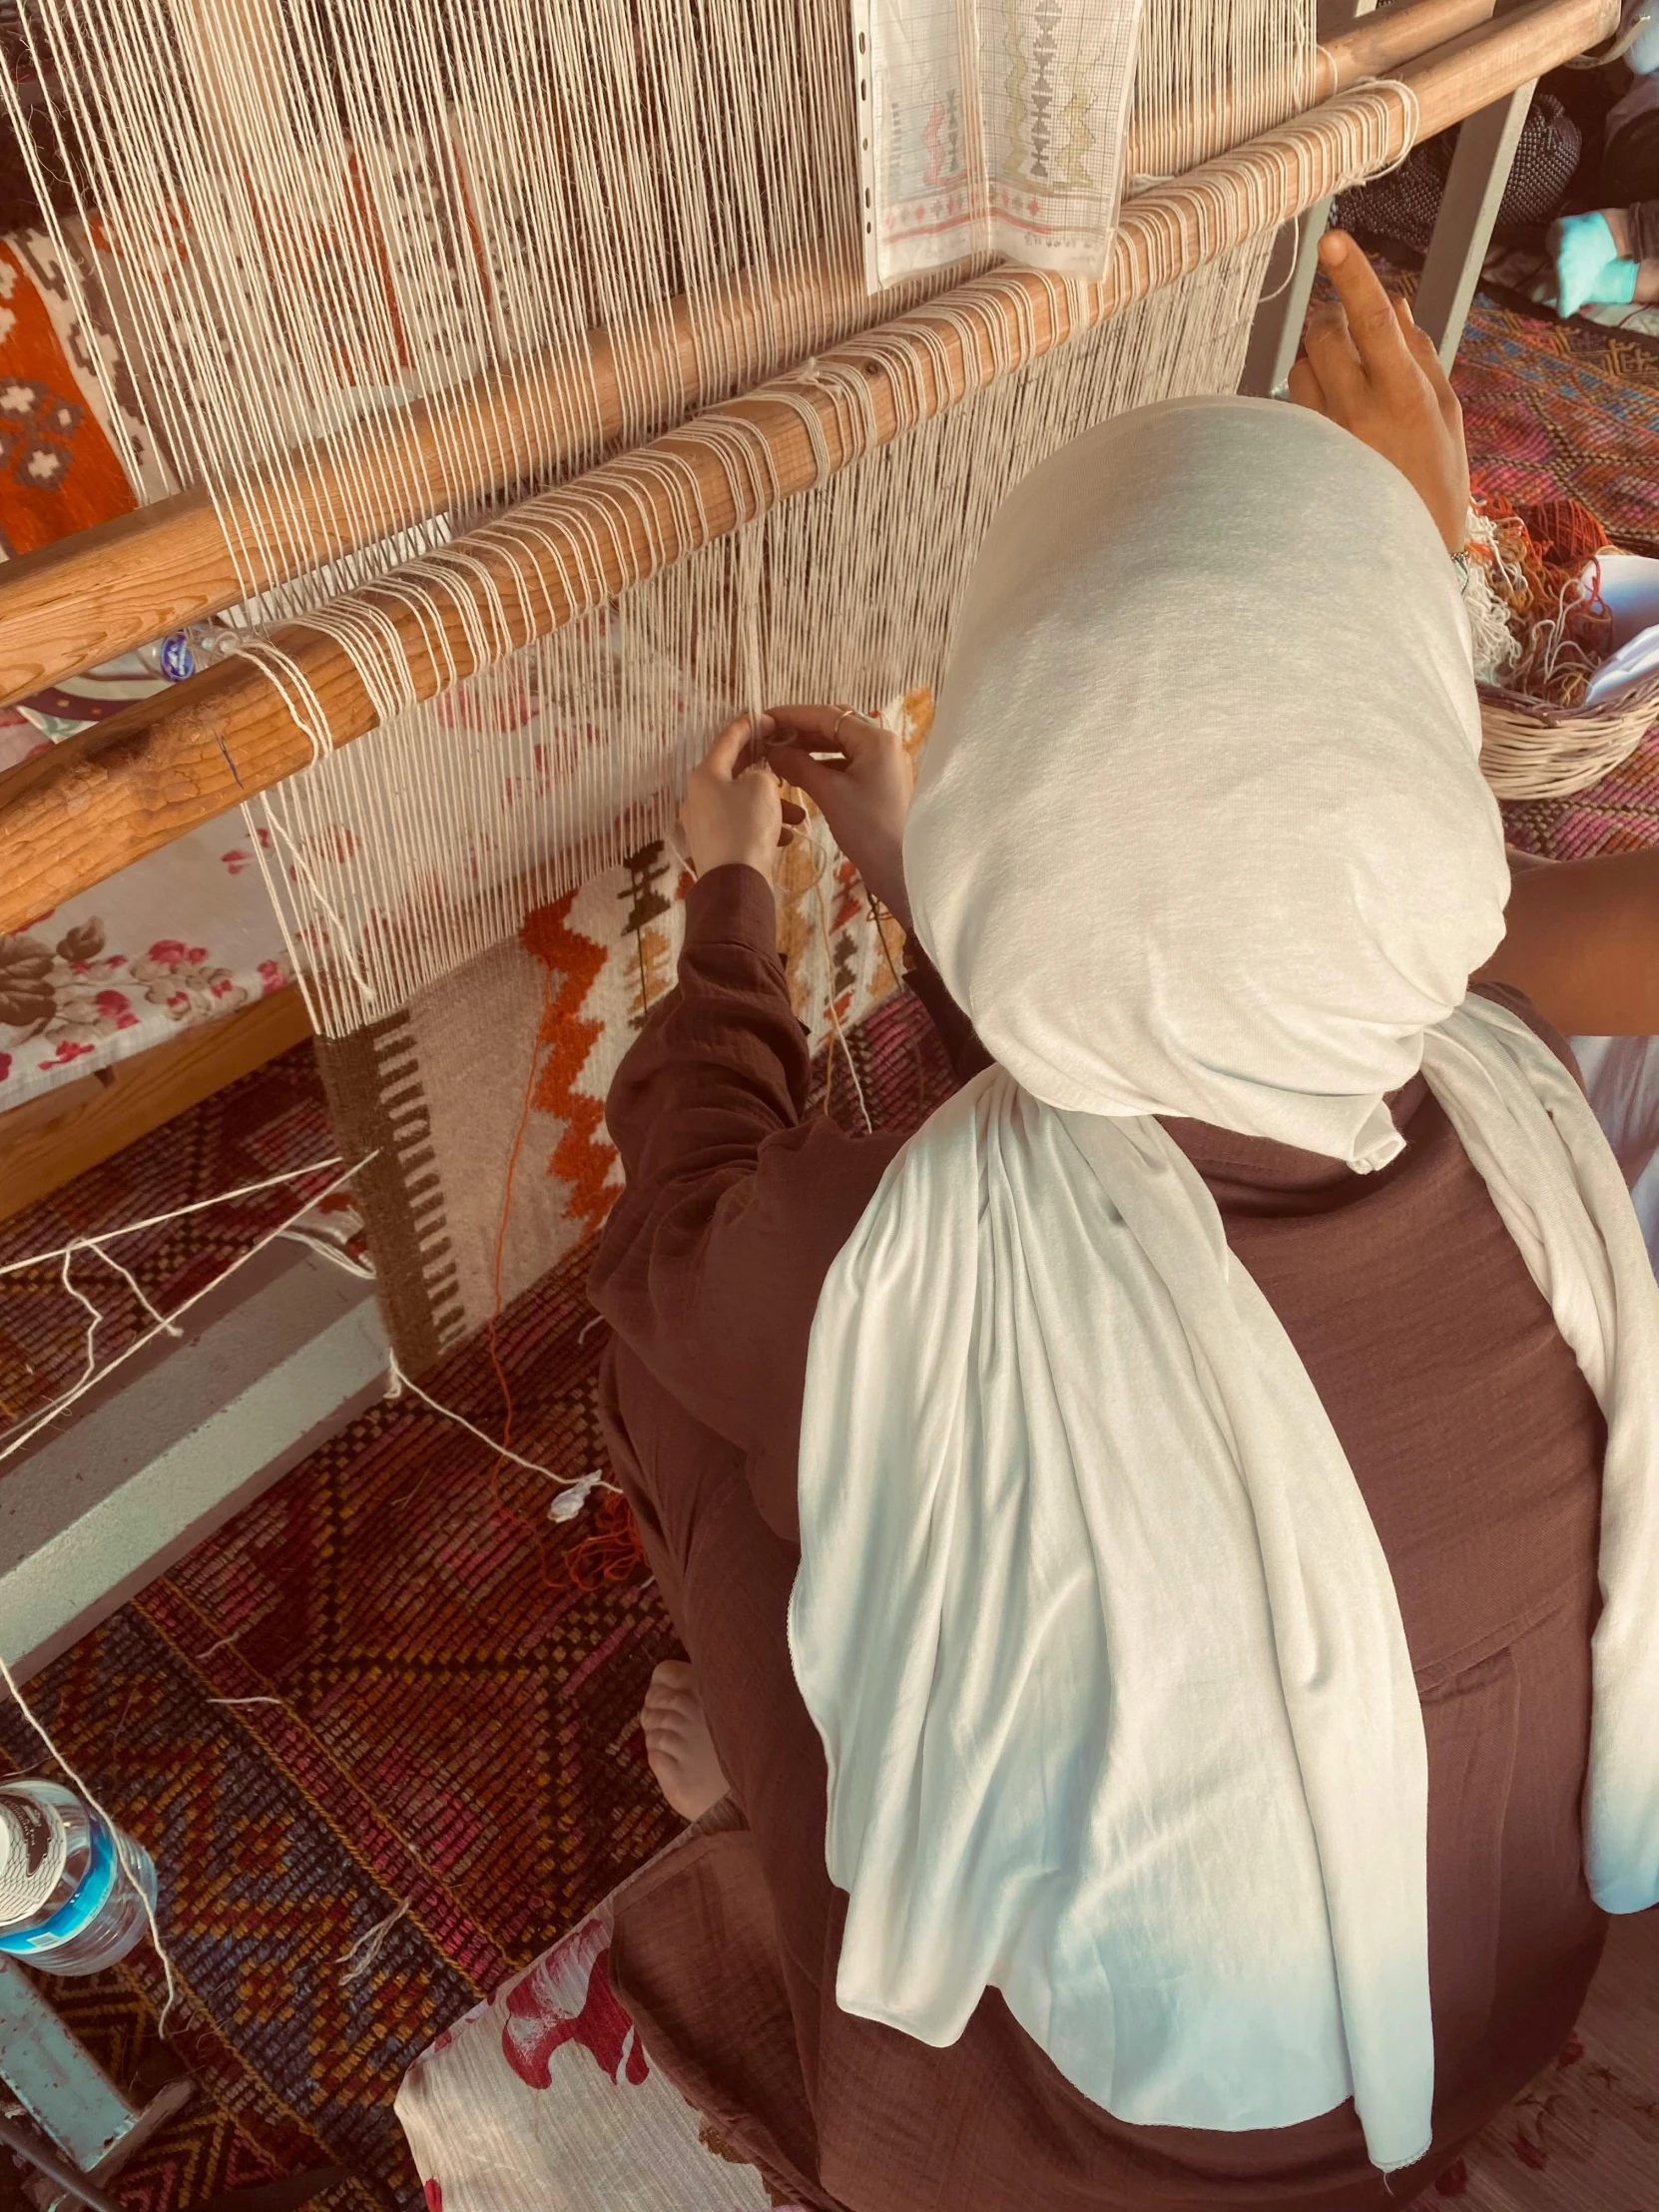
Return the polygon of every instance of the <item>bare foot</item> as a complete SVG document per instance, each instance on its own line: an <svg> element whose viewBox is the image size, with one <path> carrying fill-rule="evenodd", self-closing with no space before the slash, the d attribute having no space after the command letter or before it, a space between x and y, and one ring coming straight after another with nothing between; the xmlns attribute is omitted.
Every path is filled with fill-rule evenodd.
<svg viewBox="0 0 1659 2212"><path fill-rule="evenodd" d="M670 1806L688 1821L698 1820L730 1792L716 1755L691 1666L685 1662L665 1661L655 1669L641 1715L650 1768Z"/></svg>

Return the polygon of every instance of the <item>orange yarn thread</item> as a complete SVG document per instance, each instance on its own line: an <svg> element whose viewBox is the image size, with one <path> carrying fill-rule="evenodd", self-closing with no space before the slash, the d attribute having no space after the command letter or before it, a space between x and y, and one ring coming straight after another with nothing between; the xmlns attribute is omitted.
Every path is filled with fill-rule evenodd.
<svg viewBox="0 0 1659 2212"><path fill-rule="evenodd" d="M1504 689L1559 707L1576 706L1611 645L1611 616L1600 596L1596 557L1610 545L1605 527L1589 509L1568 497L1520 508L1502 493L1476 491L1473 504L1496 526L1496 559L1471 546L1468 557L1482 560L1493 592L1508 608L1524 645L1520 660L1504 680Z"/></svg>

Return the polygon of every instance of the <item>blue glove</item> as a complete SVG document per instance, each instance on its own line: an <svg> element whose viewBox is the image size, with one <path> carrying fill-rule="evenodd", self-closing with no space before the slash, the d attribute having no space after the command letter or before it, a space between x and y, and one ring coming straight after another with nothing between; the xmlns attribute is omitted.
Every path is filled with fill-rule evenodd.
<svg viewBox="0 0 1659 2212"><path fill-rule="evenodd" d="M1570 316L1586 303L1627 304L1634 299L1639 264L1618 256L1608 223L1602 213L1588 213L1560 219L1549 228L1549 245L1555 261L1557 312L1563 317Z"/></svg>

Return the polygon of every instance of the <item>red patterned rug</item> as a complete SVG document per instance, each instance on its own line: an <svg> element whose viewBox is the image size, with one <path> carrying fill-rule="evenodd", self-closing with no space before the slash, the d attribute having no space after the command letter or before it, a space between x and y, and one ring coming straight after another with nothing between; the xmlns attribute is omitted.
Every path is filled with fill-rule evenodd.
<svg viewBox="0 0 1659 2212"><path fill-rule="evenodd" d="M1502 810L1508 841L1523 849L1562 859L1576 859L1659 844L1659 730L1656 726L1622 767L1582 794L1569 799L1505 804Z"/></svg>

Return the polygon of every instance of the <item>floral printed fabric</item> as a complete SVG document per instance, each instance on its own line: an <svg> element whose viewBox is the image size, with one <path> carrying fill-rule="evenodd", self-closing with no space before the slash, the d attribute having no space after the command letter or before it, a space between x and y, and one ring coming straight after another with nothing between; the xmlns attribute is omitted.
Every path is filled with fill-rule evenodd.
<svg viewBox="0 0 1659 2212"><path fill-rule="evenodd" d="M291 979L277 921L238 815L209 824L8 937L0 937L0 1110L276 991ZM24 553L133 509L133 471L149 497L173 487L146 450L137 417L122 405L110 334L85 323L47 238L0 239L0 558ZM188 641L179 639L117 661L0 712L0 771L193 671Z"/></svg>
<svg viewBox="0 0 1659 2212"><path fill-rule="evenodd" d="M210 823L38 919L22 933L0 938L0 1110L177 1035L182 1029L239 1009L292 981L276 916L238 815ZM50 743L25 716L0 710L0 769Z"/></svg>
<svg viewBox="0 0 1659 2212"><path fill-rule="evenodd" d="M405 2076L394 2105L422 2181L427 2212L795 2212L756 2168L730 2149L650 2064L608 1978L613 1898L495 1995L438 2036Z"/></svg>

